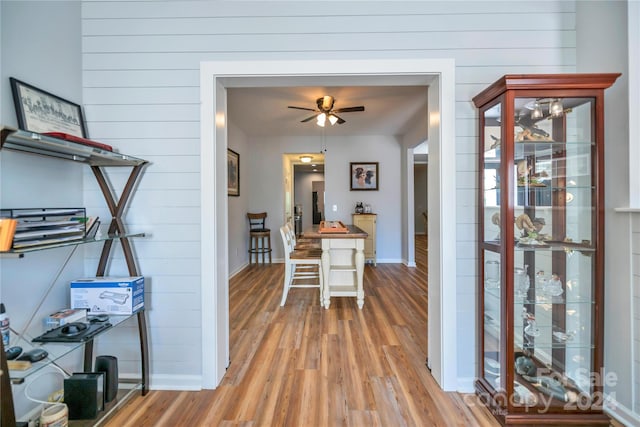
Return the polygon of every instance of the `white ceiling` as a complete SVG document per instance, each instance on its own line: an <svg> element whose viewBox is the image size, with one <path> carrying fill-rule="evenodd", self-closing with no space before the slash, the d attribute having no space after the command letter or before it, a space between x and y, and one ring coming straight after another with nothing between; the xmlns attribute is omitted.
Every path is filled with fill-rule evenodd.
<svg viewBox="0 0 640 427"><path fill-rule="evenodd" d="M304 123L299 122L310 116L313 112L286 108L290 105L309 108L316 108L316 99L325 95L332 95L335 99L334 109L363 105L366 111L343 113L338 115L347 122L331 126L327 123L325 130L327 136L400 135L406 133L407 124L418 114L427 114L427 85L413 86L332 86L242 87L233 87L228 89L228 119L249 136L317 136L322 130L314 120Z"/></svg>

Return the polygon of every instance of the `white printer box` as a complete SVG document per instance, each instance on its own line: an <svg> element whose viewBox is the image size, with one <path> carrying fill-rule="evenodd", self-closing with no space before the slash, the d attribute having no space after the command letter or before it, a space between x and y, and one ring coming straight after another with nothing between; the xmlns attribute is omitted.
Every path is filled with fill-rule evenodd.
<svg viewBox="0 0 640 427"><path fill-rule="evenodd" d="M99 277L80 279L72 281L70 285L71 308L79 308L88 309L88 314L131 315L144 307L144 276L137 276L135 277Z"/></svg>

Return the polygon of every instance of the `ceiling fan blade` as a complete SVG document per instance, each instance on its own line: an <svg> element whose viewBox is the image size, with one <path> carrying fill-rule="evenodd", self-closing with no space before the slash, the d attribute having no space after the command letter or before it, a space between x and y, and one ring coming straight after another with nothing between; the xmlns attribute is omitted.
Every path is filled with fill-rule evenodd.
<svg viewBox="0 0 640 427"><path fill-rule="evenodd" d="M332 113L332 115L336 117L339 120L335 123L339 124L341 124L345 123L345 120L335 114Z"/></svg>
<svg viewBox="0 0 640 427"><path fill-rule="evenodd" d="M312 120L316 118L317 116L318 115L313 115L309 117L304 119L305 120L301 120L301 123L304 123ZM312 111L314 111L313 109Z"/></svg>
<svg viewBox="0 0 640 427"><path fill-rule="evenodd" d="M310 111L315 111L317 110L309 108L293 106L288 106L288 108L292 109L296 109Z"/></svg>
<svg viewBox="0 0 640 427"><path fill-rule="evenodd" d="M365 111L365 107L363 106L357 106L353 107L350 107L340 108L332 111L335 113L357 112Z"/></svg>

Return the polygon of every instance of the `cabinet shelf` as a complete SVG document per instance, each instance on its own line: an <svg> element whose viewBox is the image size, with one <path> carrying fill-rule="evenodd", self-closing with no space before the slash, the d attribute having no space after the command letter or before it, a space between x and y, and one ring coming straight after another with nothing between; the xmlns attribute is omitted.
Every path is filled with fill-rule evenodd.
<svg viewBox="0 0 640 427"><path fill-rule="evenodd" d="M596 251L594 247L586 245L569 242L544 242L540 244L526 244L514 243L513 247L514 251L523 252L559 252L570 253L577 252L586 255L590 254ZM496 240L490 240L482 242L482 249L491 251L496 253L500 252L502 243Z"/></svg>
<svg viewBox="0 0 640 427"><path fill-rule="evenodd" d="M527 295L523 297L514 297L514 301L513 304L517 307L521 307L524 305L542 305L546 306L551 305L590 304L595 304L594 300L590 298L582 298L579 296L570 296L567 300L564 291L562 295L557 296L545 295L541 289L535 288L537 289L527 291ZM492 297L496 299L501 299L500 288L493 288L485 286L484 288L484 292L487 297Z"/></svg>

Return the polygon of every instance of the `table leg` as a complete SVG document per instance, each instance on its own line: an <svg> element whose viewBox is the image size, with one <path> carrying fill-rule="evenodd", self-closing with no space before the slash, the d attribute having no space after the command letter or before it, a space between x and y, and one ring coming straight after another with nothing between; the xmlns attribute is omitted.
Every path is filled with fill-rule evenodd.
<svg viewBox="0 0 640 427"><path fill-rule="evenodd" d="M363 272L364 272L364 260L365 260L362 241L358 241L356 245L355 261L357 286L356 285L357 303L359 309L362 309L364 305Z"/></svg>
<svg viewBox="0 0 640 427"><path fill-rule="evenodd" d="M329 309L330 303L330 246L326 238L322 243L322 247L321 264L323 279L323 289L322 294L324 301L324 305L325 309Z"/></svg>

